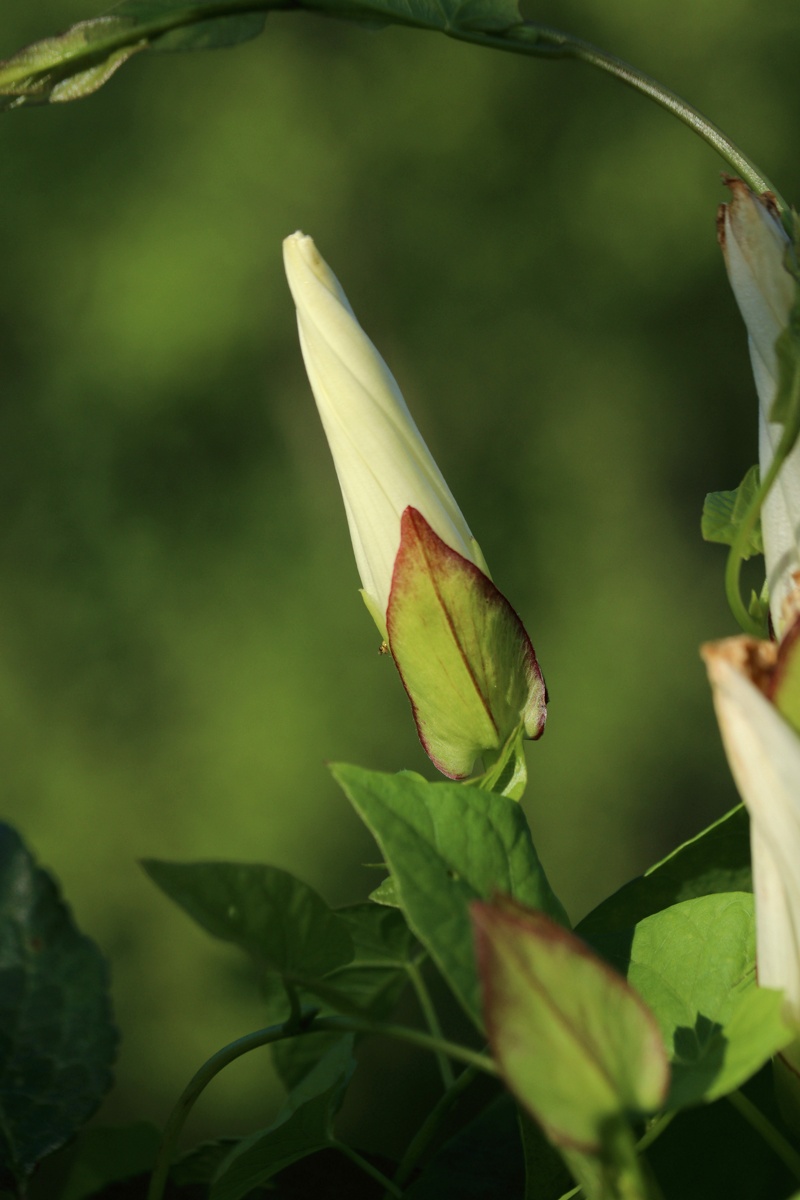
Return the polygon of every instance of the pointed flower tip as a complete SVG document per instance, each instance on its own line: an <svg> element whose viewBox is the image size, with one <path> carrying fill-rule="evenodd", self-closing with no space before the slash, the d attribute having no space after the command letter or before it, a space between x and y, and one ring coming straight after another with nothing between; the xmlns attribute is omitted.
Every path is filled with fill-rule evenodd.
<svg viewBox="0 0 800 1200"><path fill-rule="evenodd" d="M469 528L410 414L394 377L356 318L341 286L309 236L297 232L283 242L287 278L297 310L302 352L306 369L334 462L343 497L358 570L371 612L386 613L394 563L400 539L400 518L405 508L413 505L448 544L469 558L471 539ZM383 633L386 620L376 622Z"/></svg>

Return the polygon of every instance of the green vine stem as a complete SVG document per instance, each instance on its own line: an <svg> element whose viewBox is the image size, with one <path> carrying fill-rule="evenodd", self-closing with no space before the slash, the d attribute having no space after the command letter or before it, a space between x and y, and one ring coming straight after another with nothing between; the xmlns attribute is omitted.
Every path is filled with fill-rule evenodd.
<svg viewBox="0 0 800 1200"><path fill-rule="evenodd" d="M301 1036L320 1031L347 1033L379 1034L400 1040L437 1054L442 1054L495 1077L497 1069L493 1060L485 1055L431 1034L408 1027L371 1021L365 1018L342 1016L320 1017L311 1012L300 1024L293 1020L256 1031L227 1045L206 1061L189 1082L174 1107L165 1126L147 1193L147 1200L162 1200L176 1146L185 1123L194 1105L207 1086L225 1067L250 1051L293 1036ZM382 1176L381 1181L390 1195L396 1186ZM369 1173L375 1177L375 1169L369 1166ZM360 1156L349 1155L355 1162Z"/></svg>
<svg viewBox="0 0 800 1200"><path fill-rule="evenodd" d="M366 1174L372 1178L383 1187L386 1195L391 1200L398 1200L402 1195L402 1191L377 1168L355 1150L347 1144L334 1139L332 1146L337 1149L348 1158Z"/></svg>
<svg viewBox="0 0 800 1200"><path fill-rule="evenodd" d="M415 962L410 961L405 964L406 970L427 1026L431 1034L439 1038L443 1036L437 1013L421 971L420 966ZM445 1090L452 1088L454 1081L454 1074L449 1060L445 1054L439 1052L436 1056L439 1070Z"/></svg>
<svg viewBox="0 0 800 1200"><path fill-rule="evenodd" d="M746 154L717 126L691 105L662 84L623 60L581 39L533 22L526 22L520 27L511 27L506 36L510 39L518 40L527 48L523 52L550 58L571 58L585 63L608 73L628 86L641 93L669 112L702 138L757 194L766 191L772 192L782 213L789 211L786 202L768 178Z"/></svg>
<svg viewBox="0 0 800 1200"><path fill-rule="evenodd" d="M435 1054L439 1053L496 1078L500 1074L494 1060L484 1053L413 1028L388 1023L378 1022L355 1016L319 1016L301 1032L353 1032L391 1037Z"/></svg>
<svg viewBox="0 0 800 1200"><path fill-rule="evenodd" d="M284 1023L250 1033L225 1046L204 1063L187 1085L170 1114L164 1129L147 1195L147 1200L161 1200L167 1181L174 1151L179 1137L188 1116L199 1097L208 1085L225 1067L250 1051L291 1036Z"/></svg>
<svg viewBox="0 0 800 1200"><path fill-rule="evenodd" d="M468 1067L458 1077L430 1112L410 1143L394 1175L393 1183L395 1187L402 1187L407 1181L420 1159L428 1148L447 1114L468 1086L476 1079L478 1072L475 1067Z"/></svg>
<svg viewBox="0 0 800 1200"><path fill-rule="evenodd" d="M4 107L13 107L54 84L111 63L111 71L137 50L145 49L164 34L218 18L279 10L320 11L330 16L375 18L384 22L442 32L451 38L476 45L548 59L573 59L603 71L657 103L701 137L756 192L771 191L784 218L789 214L788 206L770 180L740 148L710 120L665 86L628 63L581 38L533 21L509 21L506 27L493 30L458 23L458 16L445 15L437 5L434 10L388 7L385 0L361 0L351 8L338 10L336 0L215 0L200 5L187 3L185 7L137 23L129 11L118 25L110 24L105 36L93 36L87 44L79 40L50 61L30 60L31 47L0 65L0 96L10 97Z"/></svg>
<svg viewBox="0 0 800 1200"><path fill-rule="evenodd" d="M739 1089L728 1094L726 1098L729 1102L762 1138L798 1181L800 1181L800 1155L790 1143L752 1101Z"/></svg>

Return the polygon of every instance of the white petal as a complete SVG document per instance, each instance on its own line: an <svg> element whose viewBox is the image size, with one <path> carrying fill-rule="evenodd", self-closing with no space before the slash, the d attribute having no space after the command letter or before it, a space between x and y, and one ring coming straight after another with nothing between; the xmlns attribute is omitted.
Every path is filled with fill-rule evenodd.
<svg viewBox="0 0 800 1200"><path fill-rule="evenodd" d="M702 651L713 690L714 703L729 764L738 789L750 815L757 932L758 979L762 986L783 989L793 1018L800 1025L800 737L752 681L749 665L754 647L762 645L747 638L734 638L704 646Z"/></svg>
<svg viewBox="0 0 800 1200"><path fill-rule="evenodd" d="M393 567L400 540L400 516L409 504L420 511L432 528L453 549L475 562L471 534L459 509L410 414L394 377L357 321L341 287L309 237L296 233L284 241L284 259L288 281L296 304L301 347L309 379L334 460L343 497L358 569L364 590L381 613L386 613Z"/></svg>
<svg viewBox="0 0 800 1200"><path fill-rule="evenodd" d="M732 201L725 206L722 245L731 285L748 331L751 361L759 400L759 459L762 478L771 465L783 427L768 420L779 384L776 342L787 325L795 297L796 283L783 263L790 241L773 211L740 181L731 181ZM796 447L785 463L761 513L772 622L779 635L786 626L787 604L795 589L794 573L800 569L800 447Z"/></svg>

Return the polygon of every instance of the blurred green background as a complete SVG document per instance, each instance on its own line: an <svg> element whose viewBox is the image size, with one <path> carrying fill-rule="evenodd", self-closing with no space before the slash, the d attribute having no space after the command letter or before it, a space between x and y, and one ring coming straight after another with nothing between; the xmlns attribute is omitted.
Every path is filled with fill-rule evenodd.
<svg viewBox="0 0 800 1200"><path fill-rule="evenodd" d="M735 802L696 647L733 629L722 592L723 550L700 542L699 517L705 491L735 486L755 456L755 398L743 333L714 240L722 163L681 125L619 84L576 64L523 60L396 28L379 33L300 14L279 14L258 41L214 54L141 56L86 102L9 113L0 118L0 490L0 675L3 813L60 879L81 924L110 955L122 1042L118 1088L103 1116L162 1118L189 1075L217 1047L263 1022L245 966L170 908L136 866L140 857L262 860L294 871L336 903L362 898L376 877L360 865L376 853L327 775L326 759L434 774L419 749L403 692L362 605L334 474L301 364L280 241L298 227L313 235L393 370L504 591L527 623L553 698L545 738L529 750L528 818L551 878L575 918ZM554 0L537 5L535 17L599 42L682 92L739 141L792 199L800 193L795 127L800 19L793 9L738 0ZM200 1105L191 1132L241 1132L269 1118L272 1093L266 1053L228 1069ZM0 23L0 56L97 11L80 0L11 0ZM375 1047L398 1100L423 1090L405 1055ZM350 1105L354 1125L375 1103L369 1071Z"/></svg>

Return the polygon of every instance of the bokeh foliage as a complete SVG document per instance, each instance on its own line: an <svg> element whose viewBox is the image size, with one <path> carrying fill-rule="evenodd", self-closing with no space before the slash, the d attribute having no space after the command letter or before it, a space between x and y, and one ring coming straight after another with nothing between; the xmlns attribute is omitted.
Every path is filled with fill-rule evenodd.
<svg viewBox="0 0 800 1200"><path fill-rule="evenodd" d="M392 368L504 591L527 623L552 694L548 732L529 752L528 813L547 873L575 917L734 802L696 645L733 629L721 594L724 551L699 540L703 493L736 485L755 456L756 405L743 332L714 242L714 207L723 196L715 155L659 110L585 67L514 59L407 30L369 31L303 15L273 14L262 38L227 52L134 60L98 95L74 105L6 114L0 124L0 202L3 284L0 294L0 695L4 814L61 879L81 924L111 955L123 1045L116 1109L159 1118L202 1057L260 1022L258 997L230 959L169 909L135 863L139 857L261 860L296 872L334 901L359 899L378 879L358 866L376 855L323 766L329 758L429 774L402 693L361 604L336 482L303 372L280 257L281 238L299 226L313 235ZM797 18L735 0L576 0L537 5L536 17L593 38L675 87L742 143L792 200L800 191L790 120L795 108ZM77 0L13 1L0 24L0 56L94 13ZM246 1129L263 1103L267 1061L255 1061L215 1085L213 1128Z"/></svg>

